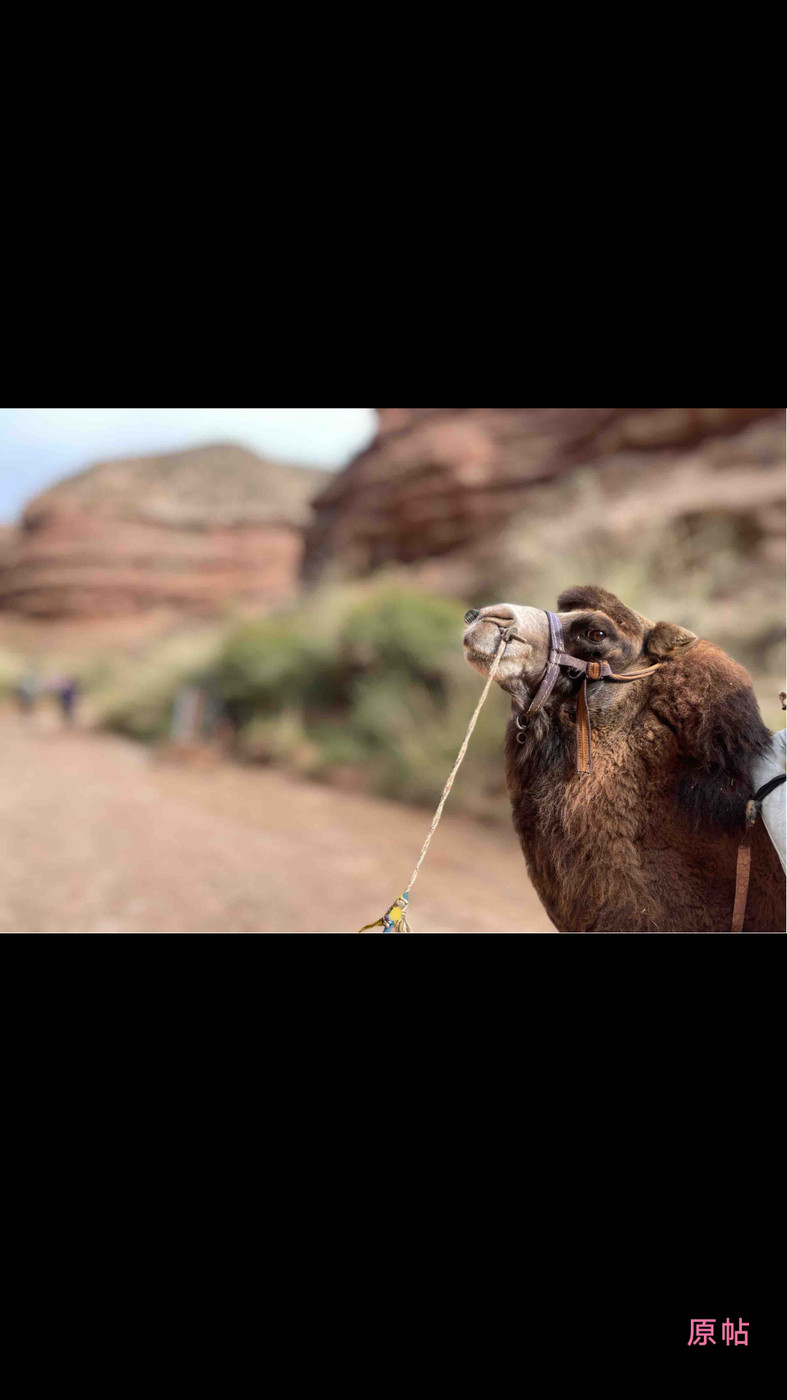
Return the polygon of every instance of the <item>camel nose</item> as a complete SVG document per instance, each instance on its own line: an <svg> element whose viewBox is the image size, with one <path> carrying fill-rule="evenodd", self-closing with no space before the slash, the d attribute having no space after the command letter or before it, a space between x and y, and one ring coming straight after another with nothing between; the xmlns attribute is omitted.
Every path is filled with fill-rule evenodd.
<svg viewBox="0 0 787 1400"><path fill-rule="evenodd" d="M467 625L471 624L478 618L480 610L471 609L465 614L464 621Z"/></svg>
<svg viewBox="0 0 787 1400"><path fill-rule="evenodd" d="M508 623L516 623L518 619L517 611L511 605L503 604L496 604L483 609L481 613L475 615L482 616L497 621L502 621Z"/></svg>

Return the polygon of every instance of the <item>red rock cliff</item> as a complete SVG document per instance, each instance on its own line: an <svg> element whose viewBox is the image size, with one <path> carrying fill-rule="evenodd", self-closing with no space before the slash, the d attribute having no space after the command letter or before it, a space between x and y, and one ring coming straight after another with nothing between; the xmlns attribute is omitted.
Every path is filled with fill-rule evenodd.
<svg viewBox="0 0 787 1400"><path fill-rule="evenodd" d="M267 461L236 445L217 445L182 452L98 464L39 495L25 510L19 528L7 536L0 560L0 611L51 619L125 616L161 606L202 615L217 614L236 599L268 605L287 599L297 590L310 497L327 480L325 472Z"/></svg>
<svg viewBox="0 0 787 1400"><path fill-rule="evenodd" d="M757 408L449 408L445 409L378 409L378 437L341 472L336 473L314 500L314 520L307 534L305 576L313 582L329 567L335 573L361 576L387 564L411 564L442 557L456 558L481 542L490 542L515 516L525 517L533 488L584 466L597 471L615 493L615 482L635 472L638 496L662 509L666 491L678 487L697 510L713 505L717 487L729 509L748 506L752 466L758 470L754 508L760 512L776 504L775 530L782 529L778 510L783 500L783 411ZM771 432L746 438L746 428L762 419L769 423Z"/></svg>

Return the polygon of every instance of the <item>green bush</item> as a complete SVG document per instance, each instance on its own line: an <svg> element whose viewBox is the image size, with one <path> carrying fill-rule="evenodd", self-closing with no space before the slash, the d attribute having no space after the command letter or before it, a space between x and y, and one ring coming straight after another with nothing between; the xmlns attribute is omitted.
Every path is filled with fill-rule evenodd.
<svg viewBox="0 0 787 1400"><path fill-rule="evenodd" d="M83 684L89 693L96 721L100 726L144 742L155 742L169 736L175 695L184 684L206 682L215 661L221 635L216 628L207 628L198 632L187 632L161 639L133 656L103 657L93 671L83 673Z"/></svg>
<svg viewBox="0 0 787 1400"><path fill-rule="evenodd" d="M436 803L467 727L482 681L464 662L461 645L463 606L453 600L386 583L323 591L276 617L242 625L229 636L210 675L210 684L224 701L239 730L238 751L243 757L293 766L317 780L340 782L400 800L428 804ZM503 695L491 694L466 763L471 782L464 782L451 804L486 816L501 815L507 810L502 773L502 741L507 705Z"/></svg>

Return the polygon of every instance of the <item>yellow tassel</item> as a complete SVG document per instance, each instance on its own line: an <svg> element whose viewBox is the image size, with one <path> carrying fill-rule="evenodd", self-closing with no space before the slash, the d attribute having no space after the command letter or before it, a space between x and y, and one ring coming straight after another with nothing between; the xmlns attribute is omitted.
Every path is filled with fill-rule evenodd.
<svg viewBox="0 0 787 1400"><path fill-rule="evenodd" d="M405 893L394 902L380 919L360 929L360 933L379 927L386 931L403 932L408 933L410 930L405 918L405 914L408 903L408 895Z"/></svg>

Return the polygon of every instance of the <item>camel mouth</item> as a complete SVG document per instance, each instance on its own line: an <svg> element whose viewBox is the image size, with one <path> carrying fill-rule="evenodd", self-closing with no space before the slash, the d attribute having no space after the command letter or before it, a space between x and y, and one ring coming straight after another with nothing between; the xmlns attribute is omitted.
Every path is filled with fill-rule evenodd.
<svg viewBox="0 0 787 1400"><path fill-rule="evenodd" d="M489 635L489 645L484 645L482 637L477 636L478 624L475 624L468 629L463 638L463 645L467 659L474 663L481 663L488 667L491 663L497 649L500 634L495 629L495 636Z"/></svg>
<svg viewBox="0 0 787 1400"><path fill-rule="evenodd" d="M490 668L494 654L487 651L482 651L466 640L464 643L465 657L468 662L477 668L482 667L487 670Z"/></svg>
<svg viewBox="0 0 787 1400"><path fill-rule="evenodd" d="M467 628L463 637L463 643L465 659L472 669L483 676L488 676L499 649L503 628L512 625L511 618L495 620L492 616L479 618ZM521 669L530 649L518 639L513 638L505 643L496 674L496 683L506 690L514 683L521 684Z"/></svg>

